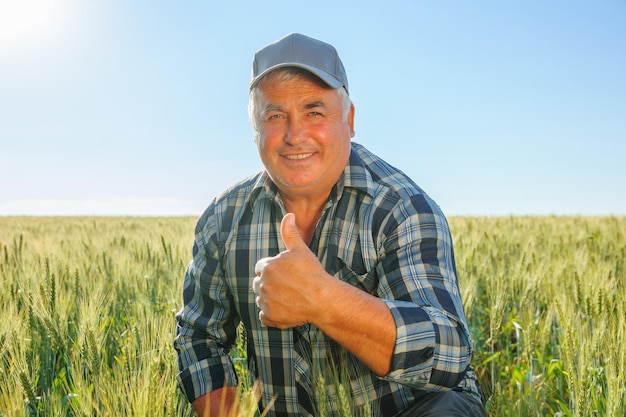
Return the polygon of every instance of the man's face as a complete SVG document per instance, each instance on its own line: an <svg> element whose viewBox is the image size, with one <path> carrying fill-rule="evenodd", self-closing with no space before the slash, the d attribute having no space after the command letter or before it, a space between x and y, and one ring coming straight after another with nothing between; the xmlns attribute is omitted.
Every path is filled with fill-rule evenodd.
<svg viewBox="0 0 626 417"><path fill-rule="evenodd" d="M326 198L343 171L348 160L350 152L350 140L353 135L353 125L354 109L350 109L348 117L344 118L341 97L336 90L326 88L311 80L299 76L286 81L267 80L261 87L258 109L260 113L257 125L257 146L262 161L268 173L284 197L301 198Z"/></svg>

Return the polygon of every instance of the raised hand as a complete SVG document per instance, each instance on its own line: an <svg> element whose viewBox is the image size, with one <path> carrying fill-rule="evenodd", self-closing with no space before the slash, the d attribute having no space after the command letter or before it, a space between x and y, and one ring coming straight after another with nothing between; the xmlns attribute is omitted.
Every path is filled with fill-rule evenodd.
<svg viewBox="0 0 626 417"><path fill-rule="evenodd" d="M296 225L294 213L287 213L281 223L281 234L286 250L274 257L260 259L255 266L255 272L256 276L253 281L253 290L256 296L256 304L260 310L259 316L260 322L264 325L283 329L300 325L311 321L317 309L321 307L316 300L326 281L334 278L325 272L324 268L302 239Z"/></svg>
<svg viewBox="0 0 626 417"><path fill-rule="evenodd" d="M396 327L394 319L389 309L383 301L328 274L300 236L295 221L295 215L287 214L283 219L281 225L281 235L287 249L274 257L265 258L258 261L255 267L256 276L253 282L253 289L256 295L256 304L260 310L259 317L261 324L284 329L308 323L314 324L329 337L349 350L378 375L386 375L390 368L395 343Z"/></svg>

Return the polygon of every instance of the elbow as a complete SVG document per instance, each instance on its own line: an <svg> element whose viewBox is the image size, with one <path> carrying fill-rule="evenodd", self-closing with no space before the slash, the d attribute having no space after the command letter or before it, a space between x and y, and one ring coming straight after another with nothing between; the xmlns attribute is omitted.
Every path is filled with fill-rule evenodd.
<svg viewBox="0 0 626 417"><path fill-rule="evenodd" d="M430 383L445 389L452 389L458 386L463 380L471 364L473 354L471 341L466 333L459 326L453 341L455 342L445 347L440 346L441 350L435 355L435 359L433 365Z"/></svg>
<svg viewBox="0 0 626 417"><path fill-rule="evenodd" d="M451 390L457 387L462 382L466 375L467 371L469 367L469 360L467 363L461 362L465 364L463 367L460 363L459 366L455 371L441 371L434 369L431 375L430 385L440 387L441 390Z"/></svg>

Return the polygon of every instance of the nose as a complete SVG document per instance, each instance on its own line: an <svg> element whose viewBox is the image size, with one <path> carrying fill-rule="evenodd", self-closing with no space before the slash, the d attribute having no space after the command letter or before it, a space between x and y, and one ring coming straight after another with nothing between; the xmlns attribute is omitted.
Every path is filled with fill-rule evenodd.
<svg viewBox="0 0 626 417"><path fill-rule="evenodd" d="M290 118L286 129L284 141L288 144L292 145L296 145L302 142L306 136L306 130L302 122L294 118Z"/></svg>

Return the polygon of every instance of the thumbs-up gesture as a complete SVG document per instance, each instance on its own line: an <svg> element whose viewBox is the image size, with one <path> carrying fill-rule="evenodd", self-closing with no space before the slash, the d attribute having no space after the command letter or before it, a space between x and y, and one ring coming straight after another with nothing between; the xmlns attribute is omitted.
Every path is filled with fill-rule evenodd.
<svg viewBox="0 0 626 417"><path fill-rule="evenodd" d="M315 256L302 239L296 225L294 213L287 213L281 223L281 234L286 250L274 257L264 258L258 261L255 266L255 272L256 276L253 281L253 290L256 296L256 305L260 309L259 318L263 325L284 329L311 322L317 309L321 307L315 300L324 288L324 282L334 278L328 274Z"/></svg>

